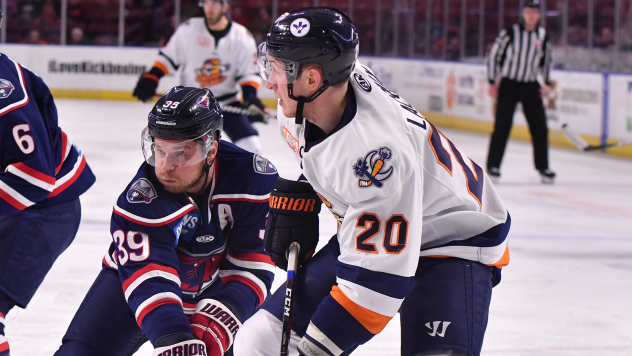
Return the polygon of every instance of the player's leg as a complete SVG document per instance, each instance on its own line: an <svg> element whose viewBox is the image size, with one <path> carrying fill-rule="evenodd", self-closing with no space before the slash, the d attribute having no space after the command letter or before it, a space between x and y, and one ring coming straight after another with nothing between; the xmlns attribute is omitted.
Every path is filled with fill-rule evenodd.
<svg viewBox="0 0 632 356"><path fill-rule="evenodd" d="M4 318L15 305L25 308L32 298L55 261L58 257L70 244L76 235L81 217L81 209L79 199L43 208L33 208L0 218L0 355L8 354L9 345L4 336Z"/></svg>
<svg viewBox="0 0 632 356"><path fill-rule="evenodd" d="M261 149L258 133L252 126L246 115L243 115L225 112L223 113L224 119L223 129L233 143L239 147L254 153L260 153Z"/></svg>
<svg viewBox="0 0 632 356"><path fill-rule="evenodd" d="M504 154L509 136L513 123L513 116L518 100L517 91L515 82L503 78L499 88L496 109L494 130L491 137L487 161L487 166L488 172L492 172L500 167Z"/></svg>
<svg viewBox="0 0 632 356"><path fill-rule="evenodd" d="M125 299L117 272L110 269L103 269L98 276L88 292L70 324L67 331L62 340L62 345L54 356L114 356L124 356L131 355L148 339L137 324L133 313Z"/></svg>
<svg viewBox="0 0 632 356"><path fill-rule="evenodd" d="M548 155L548 128L544 106L540 94L540 86L536 83L530 83L527 90L523 91L521 100L523 105L524 112L532 138L533 144L534 162L536 170L544 170L549 168Z"/></svg>
<svg viewBox="0 0 632 356"><path fill-rule="evenodd" d="M312 316L323 299L330 293L332 286L336 284L335 267L337 258L340 252L337 239L335 235L331 240L302 267L298 271L296 279L294 304L292 313L292 336L290 342L291 355L298 355L297 349L298 341L304 336ZM279 353L281 344L282 317L284 309L285 295L285 290L282 285L276 292L265 301L260 310L243 324L238 333L234 346L234 356L240 356L274 355Z"/></svg>
<svg viewBox="0 0 632 356"><path fill-rule="evenodd" d="M495 268L475 262L452 258L443 259L421 258L415 277L411 291L406 297L400 310L402 339L401 356L458 355L479 356L487 323Z"/></svg>

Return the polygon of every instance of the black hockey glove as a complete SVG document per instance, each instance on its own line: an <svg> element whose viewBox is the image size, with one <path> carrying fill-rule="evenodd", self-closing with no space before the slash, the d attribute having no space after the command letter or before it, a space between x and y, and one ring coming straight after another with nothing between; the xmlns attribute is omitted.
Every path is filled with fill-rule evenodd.
<svg viewBox="0 0 632 356"><path fill-rule="evenodd" d="M309 183L302 181L293 181L279 178L270 197L270 209L264 239L265 250L270 253L270 257L277 267L287 270L287 250L292 242L299 242L300 250L297 264L302 265L313 255L319 239L319 224L318 215L320 211L322 202Z"/></svg>
<svg viewBox="0 0 632 356"><path fill-rule="evenodd" d="M244 101L244 107L250 111L249 120L251 122L257 122L268 123L269 119L269 111L257 96L251 96Z"/></svg>
<svg viewBox="0 0 632 356"><path fill-rule="evenodd" d="M152 99L156 93L156 90L158 85L158 81L150 77L145 72L140 78L133 92L133 96L137 97L141 101L145 102Z"/></svg>

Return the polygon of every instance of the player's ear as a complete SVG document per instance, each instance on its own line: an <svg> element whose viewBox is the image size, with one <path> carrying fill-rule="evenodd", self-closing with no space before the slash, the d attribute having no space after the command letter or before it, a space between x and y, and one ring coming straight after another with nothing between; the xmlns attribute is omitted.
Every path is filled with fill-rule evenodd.
<svg viewBox="0 0 632 356"><path fill-rule="evenodd" d="M307 82L309 89L314 89L314 90L318 89L321 85L322 81L322 73L319 68L315 67L312 67L307 70L308 78L308 82Z"/></svg>
<svg viewBox="0 0 632 356"><path fill-rule="evenodd" d="M213 161L216 157L218 153L218 148L219 144L218 139L216 139L213 144L214 145L214 149L213 152L211 152L207 158L207 161L209 164L213 162Z"/></svg>

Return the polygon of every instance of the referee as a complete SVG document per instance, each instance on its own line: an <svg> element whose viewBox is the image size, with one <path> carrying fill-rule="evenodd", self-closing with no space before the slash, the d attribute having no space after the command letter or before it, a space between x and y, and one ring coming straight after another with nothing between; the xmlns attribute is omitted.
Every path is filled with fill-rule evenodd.
<svg viewBox="0 0 632 356"><path fill-rule="evenodd" d="M500 175L500 166L513 122L513 117L517 103L521 101L532 138L535 168L539 171L543 183L553 183L556 174L549 169L548 154L548 130L544 108L541 96L546 95L551 91L550 71L552 59L551 41L545 29L539 25L540 15L540 0L525 0L522 15L523 22L501 31L487 57L487 67L490 97L497 98L494 132L492 133L487 162L488 176L498 179ZM541 87L536 79L540 73L544 83ZM500 76L500 85L496 82Z"/></svg>

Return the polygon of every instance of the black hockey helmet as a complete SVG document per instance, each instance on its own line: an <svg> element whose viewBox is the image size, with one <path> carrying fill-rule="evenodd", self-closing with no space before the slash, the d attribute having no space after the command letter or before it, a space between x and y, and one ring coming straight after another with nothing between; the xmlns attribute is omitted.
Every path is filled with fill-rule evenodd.
<svg viewBox="0 0 632 356"><path fill-rule="evenodd" d="M330 7L308 7L291 11L280 16L271 27L267 35L265 42L259 45L258 62L259 72L264 80L274 82L270 57L283 63L285 68L285 78L278 79L287 80L289 97L300 102L297 111L297 122L302 120L302 103L311 102L330 86L337 84L347 79L353 71L358 52L359 38L351 19L343 11ZM303 65L314 63L320 65L323 72L323 86L308 98L294 96L292 84L298 77Z"/></svg>
<svg viewBox="0 0 632 356"><path fill-rule="evenodd" d="M524 0L523 5L524 7L528 7L533 8L540 9L541 3L541 1L539 0Z"/></svg>
<svg viewBox="0 0 632 356"><path fill-rule="evenodd" d="M155 164L155 138L170 141L191 141L201 146L200 155L195 157L199 158L189 163L196 163L205 158L214 151L215 133L220 133L223 125L223 119L218 102L211 91L205 88L199 88L176 86L163 95L154 106L148 116L148 125L142 133L143 152L146 160L151 165Z"/></svg>

